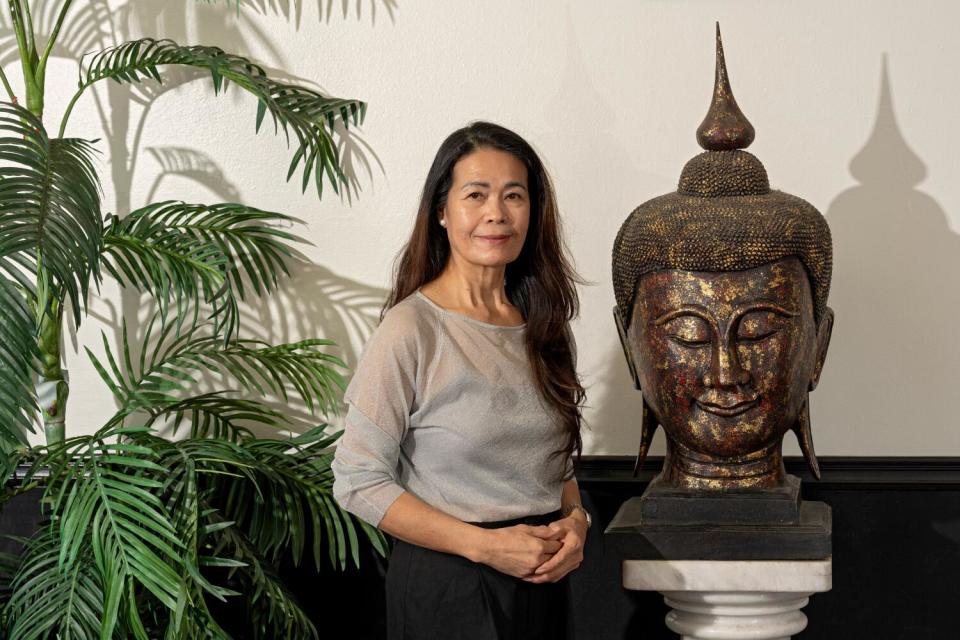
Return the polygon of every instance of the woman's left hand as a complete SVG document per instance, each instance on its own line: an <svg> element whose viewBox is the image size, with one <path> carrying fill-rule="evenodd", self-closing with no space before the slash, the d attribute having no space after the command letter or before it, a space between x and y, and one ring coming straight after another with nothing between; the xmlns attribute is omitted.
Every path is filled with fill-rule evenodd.
<svg viewBox="0 0 960 640"><path fill-rule="evenodd" d="M557 582L572 571L579 567L583 559L583 551L586 538L588 525L585 517L579 510L575 510L571 515L547 525L553 535L553 539L560 541L563 545L552 557L535 570L533 574L524 578L526 582L537 583Z"/></svg>

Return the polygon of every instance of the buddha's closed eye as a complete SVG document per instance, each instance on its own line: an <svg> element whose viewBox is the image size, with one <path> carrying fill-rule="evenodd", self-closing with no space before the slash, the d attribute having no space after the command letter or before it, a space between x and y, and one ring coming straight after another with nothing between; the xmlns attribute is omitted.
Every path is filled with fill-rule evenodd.
<svg viewBox="0 0 960 640"><path fill-rule="evenodd" d="M736 338L739 343L753 343L760 342L779 333L783 324L783 318L776 313L765 311L758 311L745 314L740 318L737 327Z"/></svg>
<svg viewBox="0 0 960 640"><path fill-rule="evenodd" d="M671 319L662 326L669 339L675 343L685 347L698 348L711 344L712 331L708 323L701 317L690 315L685 315Z"/></svg>

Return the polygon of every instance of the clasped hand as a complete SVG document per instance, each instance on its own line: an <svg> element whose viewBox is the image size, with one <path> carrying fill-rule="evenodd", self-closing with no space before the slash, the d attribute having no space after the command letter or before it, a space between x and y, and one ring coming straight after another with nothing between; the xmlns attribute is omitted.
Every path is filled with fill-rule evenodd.
<svg viewBox="0 0 960 640"><path fill-rule="evenodd" d="M576 512L567 517L542 526L519 525L498 529L489 530L492 540L490 551L481 561L502 572L532 583L556 582L580 566L583 559L583 549L586 538L587 526L584 518Z"/></svg>

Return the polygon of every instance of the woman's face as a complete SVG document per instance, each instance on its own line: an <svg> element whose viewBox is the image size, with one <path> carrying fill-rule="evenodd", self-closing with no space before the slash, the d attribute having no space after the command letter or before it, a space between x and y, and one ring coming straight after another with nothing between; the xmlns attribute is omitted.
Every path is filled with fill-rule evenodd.
<svg viewBox="0 0 960 640"><path fill-rule="evenodd" d="M517 259L523 246L529 223L530 211L530 197L527 170L524 164L512 154L490 148L481 147L460 159L454 166L451 186L446 203L440 212L440 218L444 222L453 258L476 266L491 267L503 266Z"/></svg>

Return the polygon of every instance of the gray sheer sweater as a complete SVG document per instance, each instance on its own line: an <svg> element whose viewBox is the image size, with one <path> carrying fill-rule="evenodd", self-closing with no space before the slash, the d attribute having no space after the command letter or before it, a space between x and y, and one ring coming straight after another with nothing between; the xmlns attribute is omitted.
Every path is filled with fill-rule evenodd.
<svg viewBox="0 0 960 640"><path fill-rule="evenodd" d="M505 327L482 322L441 308L418 291L389 310L363 350L360 361L344 396L348 406L344 435L338 443L332 467L335 476L334 495L340 506L375 526L404 490L446 513L467 522L494 521L550 512L559 508L563 481L573 475L569 457L550 455L565 443L561 428L540 397L525 350L525 325Z"/></svg>

